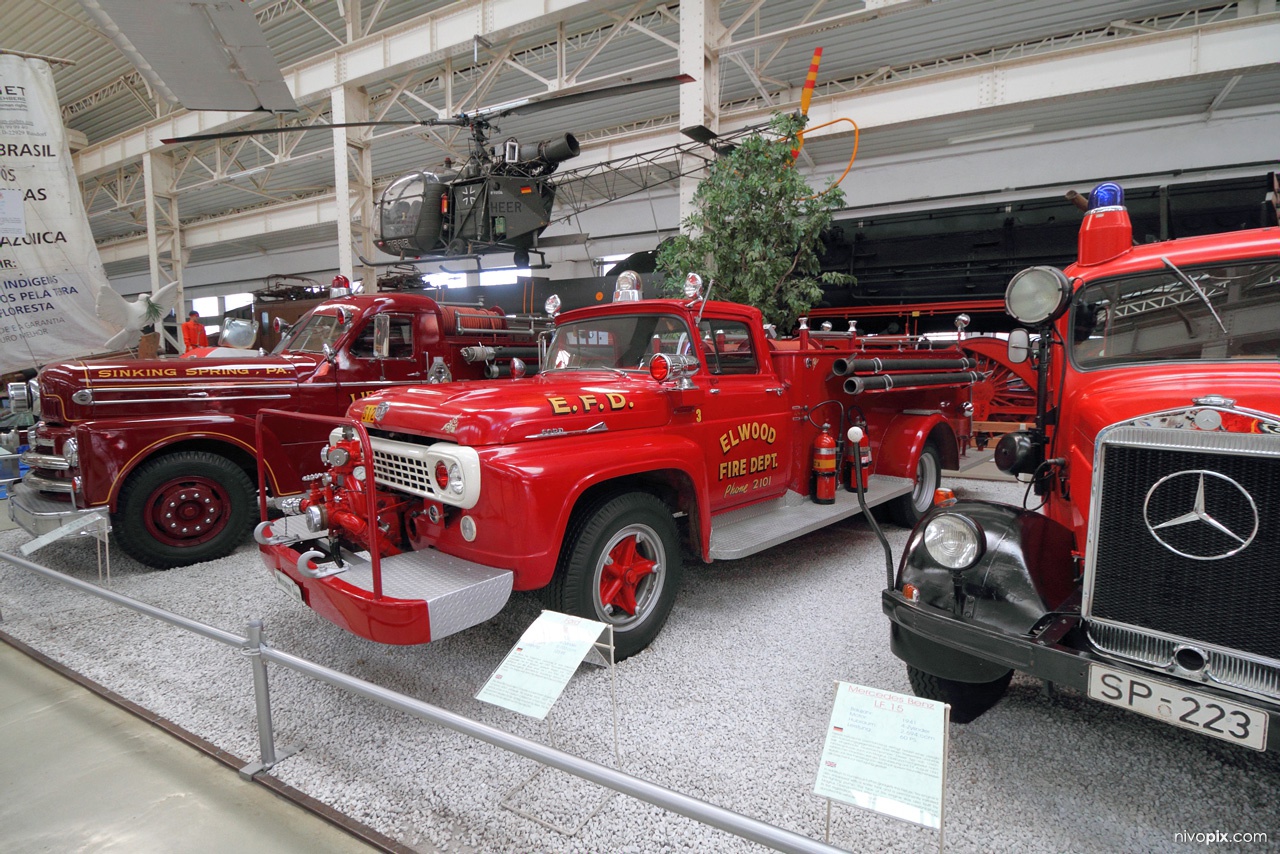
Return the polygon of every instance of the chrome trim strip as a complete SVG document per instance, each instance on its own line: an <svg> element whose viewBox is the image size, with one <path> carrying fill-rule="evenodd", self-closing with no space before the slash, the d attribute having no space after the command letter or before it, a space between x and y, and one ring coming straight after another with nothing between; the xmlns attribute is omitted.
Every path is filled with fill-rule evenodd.
<svg viewBox="0 0 1280 854"><path fill-rule="evenodd" d="M64 457L57 455L39 453L32 451L27 451L20 454L21 461L32 467L56 470L70 470L70 465Z"/></svg>
<svg viewBox="0 0 1280 854"><path fill-rule="evenodd" d="M158 389L173 391L204 391L226 389L230 390L249 389L291 389L297 384L292 382L276 382L268 381L259 383L248 382L236 383L218 383L213 385L152 383L144 385L124 386L93 386L92 391L95 395L103 393L123 393L143 391L152 392Z"/></svg>
<svg viewBox="0 0 1280 854"><path fill-rule="evenodd" d="M30 472L22 478L24 484L38 491L66 494L72 494L73 488L71 480L58 480L43 478Z"/></svg>
<svg viewBox="0 0 1280 854"><path fill-rule="evenodd" d="M188 400L195 402L216 402L238 400L290 400L293 395L241 395L239 396L231 396L191 397L185 398L172 396L160 398L125 398L110 400L96 400L95 406L127 404L160 403L173 403Z"/></svg>

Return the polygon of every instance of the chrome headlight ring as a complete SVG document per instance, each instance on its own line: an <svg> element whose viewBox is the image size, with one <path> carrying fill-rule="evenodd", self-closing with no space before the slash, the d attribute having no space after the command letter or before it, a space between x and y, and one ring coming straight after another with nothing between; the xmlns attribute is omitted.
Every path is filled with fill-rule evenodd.
<svg viewBox="0 0 1280 854"><path fill-rule="evenodd" d="M939 565L949 570L958 571L972 567L985 552L985 536L980 526L971 518L954 513L942 513L927 521L922 534L922 543L929 556Z"/></svg>

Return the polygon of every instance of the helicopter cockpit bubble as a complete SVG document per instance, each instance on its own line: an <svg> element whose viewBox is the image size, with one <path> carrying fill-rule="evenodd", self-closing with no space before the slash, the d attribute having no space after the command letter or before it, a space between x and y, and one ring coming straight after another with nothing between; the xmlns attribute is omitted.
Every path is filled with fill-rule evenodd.
<svg viewBox="0 0 1280 854"><path fill-rule="evenodd" d="M384 191L378 203L379 234L376 244L383 251L393 255L424 254L439 250L443 216L443 199L447 197L448 187L435 173L421 171L406 174L393 181Z"/></svg>

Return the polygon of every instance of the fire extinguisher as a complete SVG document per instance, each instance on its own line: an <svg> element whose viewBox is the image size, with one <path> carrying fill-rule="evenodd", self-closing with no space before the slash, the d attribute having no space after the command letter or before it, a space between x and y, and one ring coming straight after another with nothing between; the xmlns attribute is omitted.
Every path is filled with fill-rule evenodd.
<svg viewBox="0 0 1280 854"><path fill-rule="evenodd" d="M813 448L813 457L810 488L813 501L818 504L828 505L835 503L836 483L836 442L829 432L830 424L825 422L815 438Z"/></svg>
<svg viewBox="0 0 1280 854"><path fill-rule="evenodd" d="M864 492L868 485L868 480L872 462L872 457L868 432L865 422L859 422L855 424L861 431L861 436L858 442L856 452L859 456L859 460L861 468L861 487ZM845 486L848 492L856 492L858 488L857 478L858 468L853 461L852 448L845 469Z"/></svg>

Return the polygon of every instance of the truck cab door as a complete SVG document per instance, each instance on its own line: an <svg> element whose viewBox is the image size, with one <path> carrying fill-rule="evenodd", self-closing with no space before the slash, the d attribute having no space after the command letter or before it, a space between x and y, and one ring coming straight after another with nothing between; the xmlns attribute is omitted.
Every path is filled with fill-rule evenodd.
<svg viewBox="0 0 1280 854"><path fill-rule="evenodd" d="M706 458L712 513L784 494L791 479L793 461L791 457L792 411L767 352L760 352L758 336L741 320L702 318L698 331L706 374L695 381L706 390L702 404L693 415Z"/></svg>
<svg viewBox="0 0 1280 854"><path fill-rule="evenodd" d="M417 318L415 314L390 312L368 318L364 326L352 340L347 353L347 370L343 372L343 388L353 400L385 387L423 381L425 377L425 354L420 352L418 338L416 334ZM379 326L385 330L385 357L380 357L377 344Z"/></svg>

